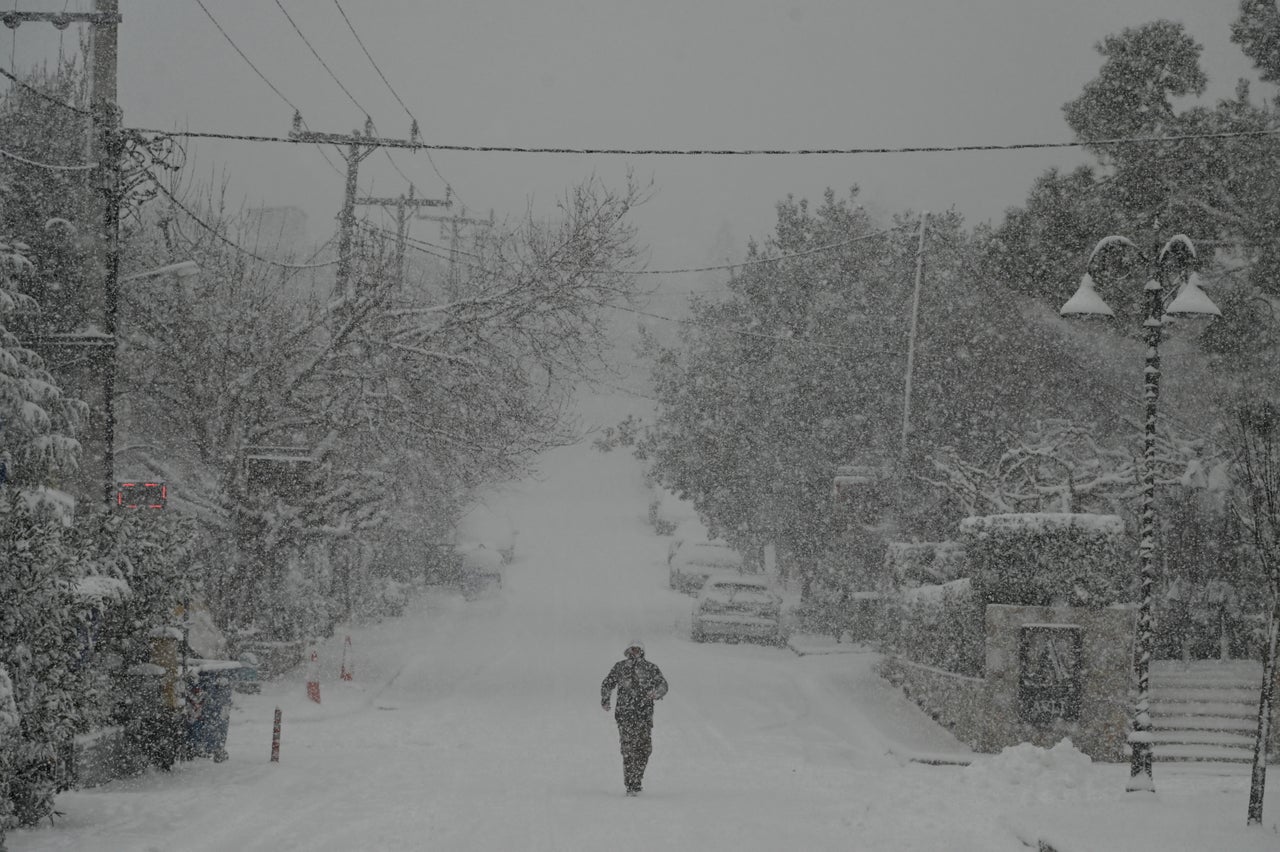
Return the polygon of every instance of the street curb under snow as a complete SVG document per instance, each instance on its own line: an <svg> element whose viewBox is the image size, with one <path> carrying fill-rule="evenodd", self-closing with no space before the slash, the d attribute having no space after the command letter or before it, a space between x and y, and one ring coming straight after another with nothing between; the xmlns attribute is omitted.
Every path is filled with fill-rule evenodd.
<svg viewBox="0 0 1280 852"><path fill-rule="evenodd" d="M843 642L837 643L833 637L817 634L801 633L803 634L792 634L787 641L787 647L799 656L859 653L867 653L873 651L870 647L858 642Z"/></svg>

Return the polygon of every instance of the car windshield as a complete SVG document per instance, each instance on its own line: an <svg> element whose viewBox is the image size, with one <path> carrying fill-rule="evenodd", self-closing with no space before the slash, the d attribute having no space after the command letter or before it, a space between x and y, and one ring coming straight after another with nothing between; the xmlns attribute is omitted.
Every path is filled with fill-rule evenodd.
<svg viewBox="0 0 1280 852"><path fill-rule="evenodd" d="M694 546L685 552L678 552L677 556L681 561L691 564L736 566L741 564L742 558L737 552L725 547L710 545Z"/></svg>
<svg viewBox="0 0 1280 852"><path fill-rule="evenodd" d="M726 598L741 602L756 600L763 602L771 601L773 596L766 587L751 583L722 582L712 584L709 588L709 594L722 598Z"/></svg>

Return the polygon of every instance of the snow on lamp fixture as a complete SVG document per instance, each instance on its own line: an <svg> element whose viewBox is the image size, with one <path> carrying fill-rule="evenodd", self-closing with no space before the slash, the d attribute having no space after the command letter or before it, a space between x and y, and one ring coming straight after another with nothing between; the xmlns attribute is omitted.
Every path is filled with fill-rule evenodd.
<svg viewBox="0 0 1280 852"><path fill-rule="evenodd" d="M1212 301L1202 288L1199 275L1193 271L1188 274L1187 279L1176 296L1165 309L1166 313L1172 315L1194 314L1203 315L1221 316L1221 311Z"/></svg>
<svg viewBox="0 0 1280 852"><path fill-rule="evenodd" d="M1197 257L1195 246L1187 236L1178 234L1169 239L1153 258L1143 253L1133 241L1123 236L1106 236L1093 247L1078 291L1059 311L1063 316L1113 316L1113 312L1096 292L1092 273L1096 259L1105 250L1130 250L1151 268L1151 274L1143 286L1146 313L1143 323L1145 342L1144 393L1145 416L1142 462L1139 559L1140 591L1134 650L1134 672L1138 687L1129 739L1131 762L1128 791L1155 791L1152 776L1153 748L1150 683L1150 664L1154 650L1153 599L1158 560L1156 485L1155 481L1157 408L1161 372L1159 349L1166 315L1177 313L1220 315L1220 311L1200 288L1198 276L1187 268ZM1176 298L1166 305L1164 284L1171 260L1177 259L1177 271L1186 273L1184 282Z"/></svg>
<svg viewBox="0 0 1280 852"><path fill-rule="evenodd" d="M1114 316L1114 312L1098 294L1092 277L1087 271L1082 277L1079 287L1076 292L1060 309L1060 315L1097 316Z"/></svg>

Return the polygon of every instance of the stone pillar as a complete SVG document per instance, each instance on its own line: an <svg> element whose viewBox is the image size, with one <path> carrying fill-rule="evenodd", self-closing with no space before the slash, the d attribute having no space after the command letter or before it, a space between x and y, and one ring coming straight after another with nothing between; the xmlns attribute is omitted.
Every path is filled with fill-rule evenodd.
<svg viewBox="0 0 1280 852"><path fill-rule="evenodd" d="M1098 761L1117 762L1125 760L1125 745L1132 720L1131 688L1135 610L1132 606L1094 609L1000 605L986 607L986 703L988 708L980 734L979 751L994 752L1025 741L1048 748L1068 736L1079 750Z"/></svg>

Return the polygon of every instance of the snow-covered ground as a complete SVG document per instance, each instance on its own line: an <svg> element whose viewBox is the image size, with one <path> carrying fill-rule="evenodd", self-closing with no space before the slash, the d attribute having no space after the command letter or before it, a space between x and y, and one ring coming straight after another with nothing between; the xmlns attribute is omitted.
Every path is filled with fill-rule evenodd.
<svg viewBox="0 0 1280 852"><path fill-rule="evenodd" d="M968 756L966 750L874 674L870 652L801 655L774 647L692 643L688 637L690 599L667 589L666 543L646 523L647 494L638 463L624 453L599 454L586 443L549 454L541 476L493 496L489 507L518 531L517 551L500 590L473 602L441 589L419 595L403 618L345 629L320 648L322 704L307 701L304 670L265 686L260 695L235 695L226 763L199 762L59 797L57 824L12 833L9 849L112 852L266 850L497 850L762 850L1023 850L1043 839L1062 852L1280 850L1280 778L1274 779L1264 829L1246 830L1247 771L1220 777L1156 766L1157 795L1123 793L1127 766L1093 765L1066 743L1050 751L1026 746L958 767L911 762L911 755ZM599 682L632 638L642 638L672 687L658 707L654 753L640 798L624 798L615 724L599 707ZM275 707L284 712L280 763L268 762ZM349 634L353 681L338 679L344 640Z"/></svg>

